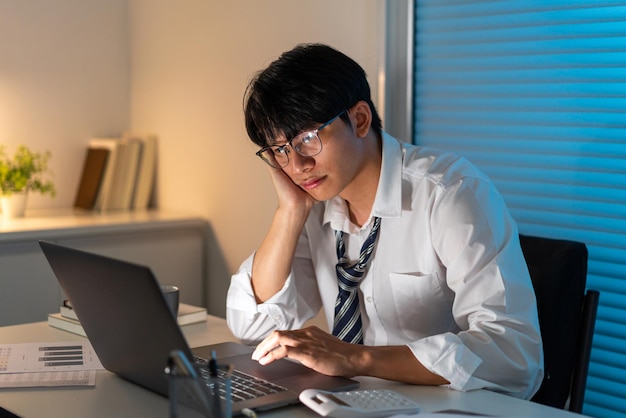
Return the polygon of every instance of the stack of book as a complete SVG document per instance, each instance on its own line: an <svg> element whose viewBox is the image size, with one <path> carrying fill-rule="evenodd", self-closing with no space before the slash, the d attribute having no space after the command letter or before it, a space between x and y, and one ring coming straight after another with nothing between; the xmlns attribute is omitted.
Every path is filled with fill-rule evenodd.
<svg viewBox="0 0 626 418"><path fill-rule="evenodd" d="M75 199L74 207L82 209L102 211L117 210L146 209L149 205L154 186L157 154L157 139L155 135L141 136L129 136L119 138L95 138L90 140L87 148L81 176Z"/></svg>
<svg viewBox="0 0 626 418"><path fill-rule="evenodd" d="M48 314L48 324L53 327L74 333L82 336L86 336L76 313L67 299L62 304L58 313L52 313ZM181 326L207 321L207 308L181 303L180 302L178 311L177 322Z"/></svg>

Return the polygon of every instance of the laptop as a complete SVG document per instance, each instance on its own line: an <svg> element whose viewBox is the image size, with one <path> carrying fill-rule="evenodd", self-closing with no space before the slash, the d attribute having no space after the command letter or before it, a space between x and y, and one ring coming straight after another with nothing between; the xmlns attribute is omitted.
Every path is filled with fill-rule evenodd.
<svg viewBox="0 0 626 418"><path fill-rule="evenodd" d="M242 409L265 410L300 402L298 398L300 391L309 388L336 391L358 388L359 382L349 378L326 376L298 363L285 359L263 366L250 358L254 348L237 343L228 342L191 349L188 345L179 326L168 307L157 280L148 267L41 241L40 246L60 285L72 304L84 330L104 367L123 378L164 396L168 396L168 379L164 371L172 350L180 350L187 358L199 360L199 364L206 363L215 350L219 364L233 364L234 376L249 376L267 381L281 389L273 393L245 399L251 395L237 396L233 387L233 414L238 414Z"/></svg>

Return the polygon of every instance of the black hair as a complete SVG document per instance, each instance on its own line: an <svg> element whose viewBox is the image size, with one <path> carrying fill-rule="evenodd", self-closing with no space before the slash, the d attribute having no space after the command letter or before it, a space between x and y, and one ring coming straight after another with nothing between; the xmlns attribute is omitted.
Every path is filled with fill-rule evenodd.
<svg viewBox="0 0 626 418"><path fill-rule="evenodd" d="M247 87L244 100L245 123L248 135L253 142L261 147L270 145L271 141L282 134L288 139L307 129L313 129L362 100L368 103L372 112L372 128L379 137L382 129L380 118L371 99L370 89L364 69L348 56L326 45L320 44L301 44L283 54L265 69L256 74ZM349 124L349 118L345 113L341 118Z"/></svg>

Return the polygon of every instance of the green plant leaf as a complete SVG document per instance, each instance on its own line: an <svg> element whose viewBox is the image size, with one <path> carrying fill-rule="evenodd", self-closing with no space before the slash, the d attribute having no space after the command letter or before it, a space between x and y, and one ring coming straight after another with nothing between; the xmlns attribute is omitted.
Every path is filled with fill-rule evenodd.
<svg viewBox="0 0 626 418"><path fill-rule="evenodd" d="M27 147L23 145L19 146L12 157L6 152L6 147L0 144L0 192L5 195L26 190L54 196L56 193L55 187L52 181L45 179L45 175L48 171L48 162L51 156L49 151L41 153L32 151Z"/></svg>

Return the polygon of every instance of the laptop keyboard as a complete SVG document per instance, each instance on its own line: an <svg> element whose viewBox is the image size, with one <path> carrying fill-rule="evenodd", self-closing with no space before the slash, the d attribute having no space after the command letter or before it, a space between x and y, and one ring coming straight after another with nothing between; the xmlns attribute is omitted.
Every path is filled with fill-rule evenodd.
<svg viewBox="0 0 626 418"><path fill-rule="evenodd" d="M283 387L262 379L244 373L237 370L233 370L230 375L231 381L231 393L233 402L252 399L271 394L286 391L287 389ZM201 374L208 383L210 375L208 370L205 367L201 368ZM226 376L226 372L222 370L218 370L218 377L223 378ZM220 389L222 399L224 399L223 389Z"/></svg>

